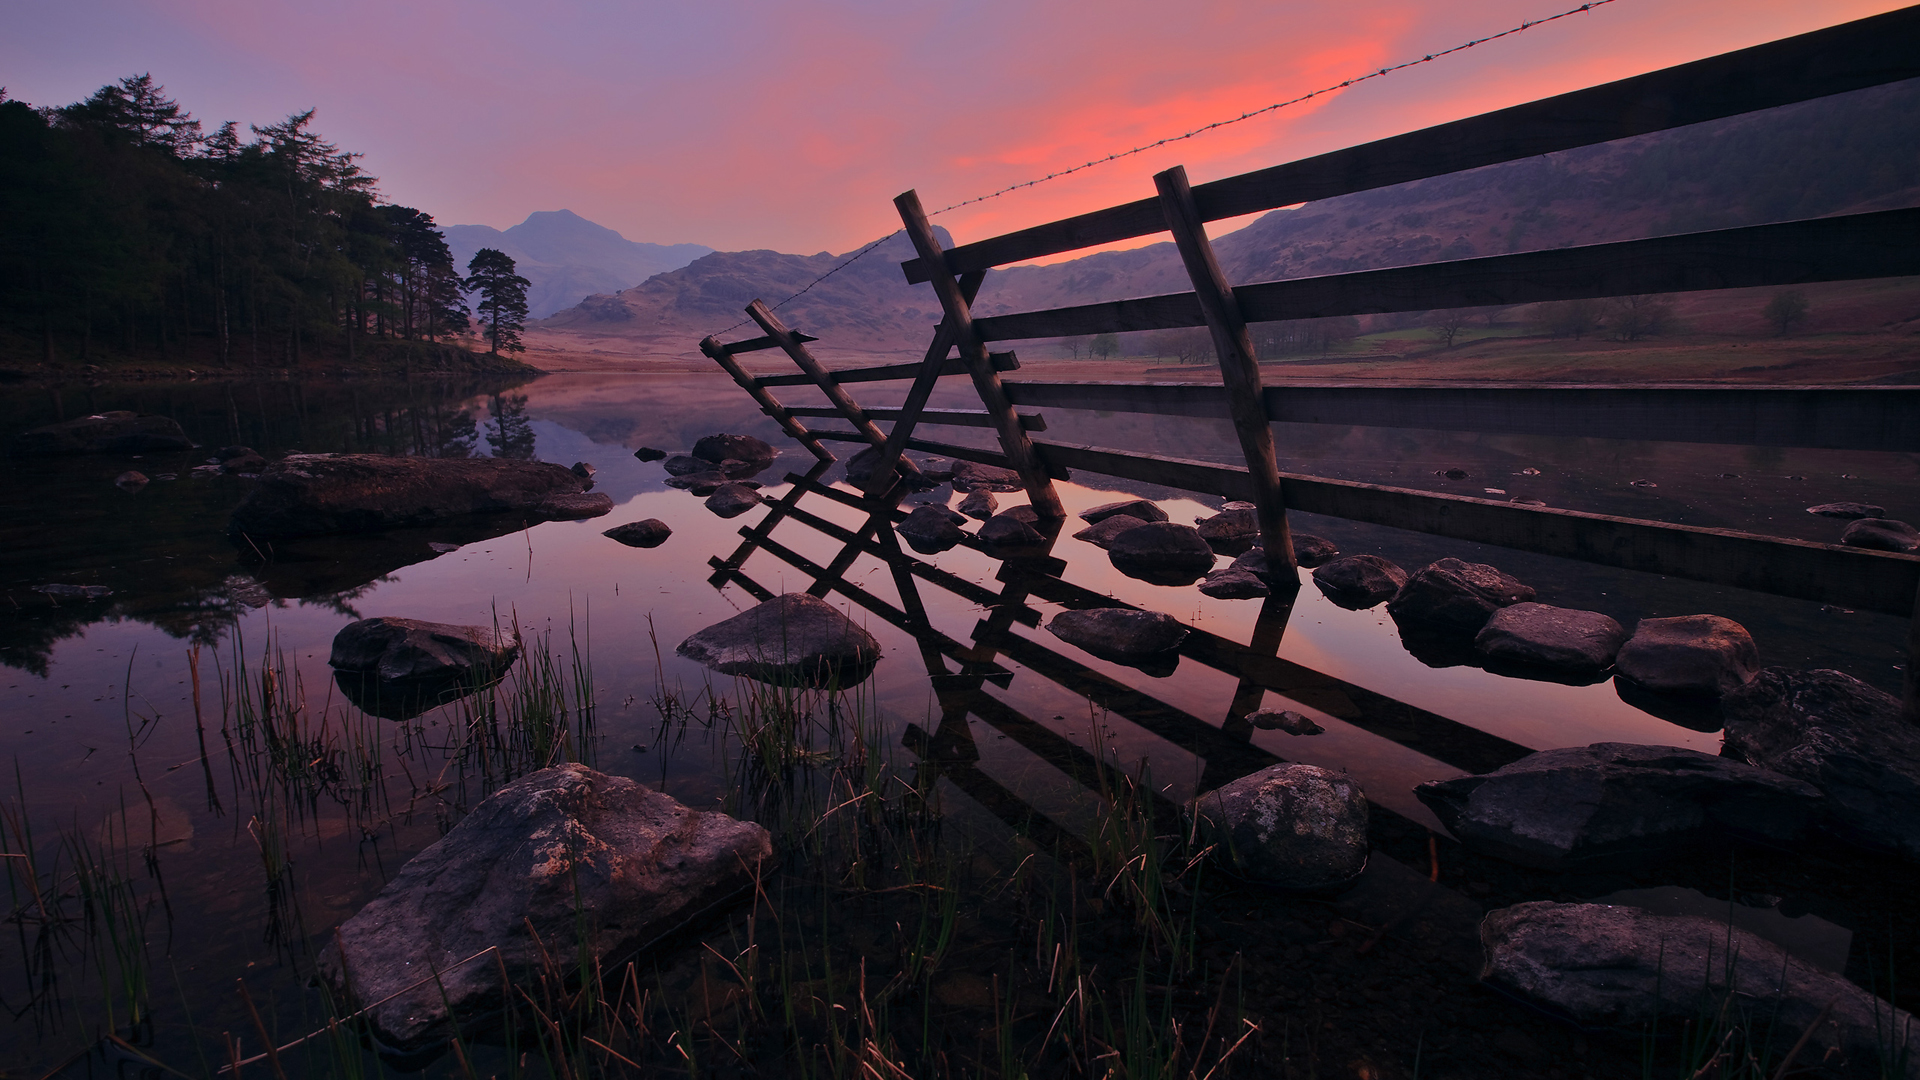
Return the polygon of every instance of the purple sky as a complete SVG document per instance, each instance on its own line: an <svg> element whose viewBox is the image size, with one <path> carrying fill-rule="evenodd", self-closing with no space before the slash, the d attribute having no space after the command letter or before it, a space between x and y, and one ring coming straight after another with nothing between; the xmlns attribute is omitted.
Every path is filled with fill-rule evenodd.
<svg viewBox="0 0 1920 1080"><path fill-rule="evenodd" d="M13 5L0 44L0 83L14 99L64 105L119 77L148 71L203 122L267 123L315 107L319 132L361 153L387 199L425 209L443 223L515 224L533 210L568 208L637 240L841 252L897 227L890 198L913 186L931 209L1565 10L1573 0L1498 0L1444 5L1407 0L1237 2L828 0L805 5L713 0L703 4L449 2L292 4L271 0L66 0ZM1151 172L1178 163L1202 181L1903 6L1881 0L1618 0L1597 9L1295 108L937 219L962 240L1152 194Z"/></svg>

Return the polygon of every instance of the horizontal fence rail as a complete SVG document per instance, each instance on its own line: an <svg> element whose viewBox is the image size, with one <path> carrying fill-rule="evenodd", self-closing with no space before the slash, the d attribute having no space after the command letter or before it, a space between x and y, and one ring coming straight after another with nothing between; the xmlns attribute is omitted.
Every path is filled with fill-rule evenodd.
<svg viewBox="0 0 1920 1080"><path fill-rule="evenodd" d="M918 412L916 422L922 424L965 426L987 428L994 427L993 418L984 410L923 409ZM861 411L866 418L875 421L899 421L905 414L905 410L889 407L865 407ZM785 412L790 415L818 417L834 417L842 415L838 409L826 407L786 407ZM1034 431L1045 431L1047 426L1043 417L1031 414L1019 414L1023 429Z"/></svg>
<svg viewBox="0 0 1920 1080"><path fill-rule="evenodd" d="M923 373L923 362L903 363L829 372L835 384L913 379ZM777 386L813 385L812 377L804 373L757 377L754 381L760 387ZM989 355L994 367L998 371L1018 371L1020 364L1013 352L996 352ZM956 357L948 359L938 373L940 376L963 375L969 374L964 361ZM818 339L797 335L807 341L813 341ZM730 350L739 351L739 346L727 346Z"/></svg>
<svg viewBox="0 0 1920 1080"><path fill-rule="evenodd" d="M1212 221L1698 123L1920 76L1920 6L1908 8L1270 168L1194 186L1193 195L1203 220ZM1166 231L1167 226L1158 199L1145 199L948 249L943 257L954 275ZM927 265L919 258L902 264L909 283L930 281Z"/></svg>
<svg viewBox="0 0 1920 1080"><path fill-rule="evenodd" d="M1500 434L1903 452L1920 451L1920 386L1774 386L1533 384L1381 385L1290 382L1264 390L1266 414L1275 422L1424 429ZM1005 384L1009 400L1016 406L1217 418L1229 417L1224 386L1186 383L1156 383L1011 381Z"/></svg>

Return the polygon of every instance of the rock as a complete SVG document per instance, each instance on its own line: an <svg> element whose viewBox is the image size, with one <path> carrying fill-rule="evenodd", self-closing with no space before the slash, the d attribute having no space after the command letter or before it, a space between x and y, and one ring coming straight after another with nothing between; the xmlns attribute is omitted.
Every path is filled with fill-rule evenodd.
<svg viewBox="0 0 1920 1080"><path fill-rule="evenodd" d="M1629 485L1641 488L1656 488L1659 484L1649 479L1642 478L1629 481Z"/></svg>
<svg viewBox="0 0 1920 1080"><path fill-rule="evenodd" d="M1160 585L1188 585L1214 568L1215 552L1195 527L1160 521L1126 529L1110 539L1106 545L1111 563L1125 575Z"/></svg>
<svg viewBox="0 0 1920 1080"><path fill-rule="evenodd" d="M1677 1027L1729 1009L1751 1019L1742 1025L1758 1054L1769 1041L1772 1058L1779 1061L1805 1033L1808 1040L1795 1062L1846 1075L1883 1076L1880 1053L1888 1051L1905 1065L1893 1076L1920 1077L1920 1023L1842 977L1791 957L1778 945L1720 919L1696 915L1661 915L1635 907L1538 901L1489 912L1482 923L1483 982L1500 991L1586 1027L1640 1031L1659 1019Z"/></svg>
<svg viewBox="0 0 1920 1080"><path fill-rule="evenodd" d="M194 445L174 420L165 417L121 410L101 413L31 429L13 437L9 451L16 456L44 456L104 453L141 453L189 450Z"/></svg>
<svg viewBox="0 0 1920 1080"><path fill-rule="evenodd" d="M1369 850L1367 801L1358 784L1345 774L1310 765L1280 763L1196 797L1192 805L1205 841L1216 845L1219 856L1239 874L1263 884L1292 890L1315 891L1332 890L1354 879L1365 869Z"/></svg>
<svg viewBox="0 0 1920 1080"><path fill-rule="evenodd" d="M1130 530L1150 523L1139 518L1128 515L1113 515L1094 525L1074 533L1072 537L1104 548L1110 548L1113 539Z"/></svg>
<svg viewBox="0 0 1920 1080"><path fill-rule="evenodd" d="M1047 538L1034 527L1033 522L1038 520L1037 514L1028 507L1022 506L998 513L982 524L975 534L980 540L999 546L1028 546L1046 543Z"/></svg>
<svg viewBox="0 0 1920 1080"><path fill-rule="evenodd" d="M531 521L586 516L611 511L612 500L604 495L584 495L581 480L559 465L497 458L429 458L370 455L291 455L270 466L232 515L231 530L257 539L383 531L490 513L517 513Z"/></svg>
<svg viewBox="0 0 1920 1080"><path fill-rule="evenodd" d="M652 447L643 447L634 451L633 456L638 460L645 462L659 461L667 456L666 452Z"/></svg>
<svg viewBox="0 0 1920 1080"><path fill-rule="evenodd" d="M390 719L407 719L437 705L498 682L520 653L520 642L511 631L488 626L443 624L396 617L376 617L350 623L335 635L329 660L339 685L363 711Z"/></svg>
<svg viewBox="0 0 1920 1080"><path fill-rule="evenodd" d="M1317 567L1337 557L1339 553L1338 546L1331 541L1313 534L1293 533L1292 540L1296 561L1299 565L1311 568Z"/></svg>
<svg viewBox="0 0 1920 1080"><path fill-rule="evenodd" d="M1469 849L1520 864L1548 870L1633 866L1649 856L1705 848L1734 834L1776 845L1791 845L1805 839L1820 817L1823 799L1816 786L1769 770L1688 749L1613 742L1537 752L1490 773L1419 784L1414 792Z"/></svg>
<svg viewBox="0 0 1920 1080"><path fill-rule="evenodd" d="M1631 638L1619 650L1614 661L1618 675L1653 693L1700 698L1716 698L1746 683L1760 668L1756 645L1744 627L1729 619L1709 614L1640 620Z"/></svg>
<svg viewBox="0 0 1920 1080"><path fill-rule="evenodd" d="M1628 635L1618 622L1603 613L1555 607L1531 602L1520 602L1496 610L1474 640L1475 650L1489 662L1523 668L1541 668L1574 673L1597 673L1609 667Z"/></svg>
<svg viewBox="0 0 1920 1080"><path fill-rule="evenodd" d="M718 474L719 470L714 462L685 454L675 454L664 459L662 463L664 470L671 476L678 477L709 472Z"/></svg>
<svg viewBox="0 0 1920 1080"><path fill-rule="evenodd" d="M1840 542L1845 545L1869 549L1905 553L1920 550L1920 531L1905 521L1875 517L1856 520L1845 529Z"/></svg>
<svg viewBox="0 0 1920 1080"><path fill-rule="evenodd" d="M719 486L706 501L707 509L723 518L736 517L761 504L763 500L756 490L739 483L726 483Z"/></svg>
<svg viewBox="0 0 1920 1080"><path fill-rule="evenodd" d="M1799 671L1770 666L1720 700L1725 732L1722 753L1812 784L1826 793L1830 826L1843 839L1871 850L1890 851L1920 862L1920 728L1901 719L1900 701L1840 672L1823 669Z"/></svg>
<svg viewBox="0 0 1920 1080"><path fill-rule="evenodd" d="M1023 490L1017 471L966 461L956 461L952 469L951 484L955 490L965 493L981 490L996 492L1010 492Z"/></svg>
<svg viewBox="0 0 1920 1080"><path fill-rule="evenodd" d="M1201 594L1220 599L1240 599L1261 598L1271 595L1271 591L1264 581L1249 570L1229 568L1209 572L1198 587Z"/></svg>
<svg viewBox="0 0 1920 1080"><path fill-rule="evenodd" d="M1219 510L1223 511L1252 510L1257 510L1257 504L1249 501L1241 500L1230 500L1223 503Z"/></svg>
<svg viewBox="0 0 1920 1080"><path fill-rule="evenodd" d="M31 591L38 592L56 600L63 599L85 601L104 599L112 595L114 590L105 586L86 586L67 584L53 583L32 587Z"/></svg>
<svg viewBox="0 0 1920 1080"><path fill-rule="evenodd" d="M722 487L731 483L741 483L751 489L757 486L752 483L728 480L725 474L716 472L703 472L671 479L667 483L671 486L677 487L703 499L711 496Z"/></svg>
<svg viewBox="0 0 1920 1080"><path fill-rule="evenodd" d="M1135 499L1102 504L1089 509L1077 515L1090 525L1097 524L1116 515L1125 515L1147 523L1167 521L1169 516L1151 500Z"/></svg>
<svg viewBox="0 0 1920 1080"><path fill-rule="evenodd" d="M1885 516L1884 508L1876 505L1857 502L1841 501L1806 507L1806 513L1833 518L1847 519L1880 518Z"/></svg>
<svg viewBox="0 0 1920 1080"><path fill-rule="evenodd" d="M771 463L779 452L765 441L749 435L729 434L714 434L697 439L690 456L716 464L733 461L752 466L764 466Z"/></svg>
<svg viewBox="0 0 1920 1080"><path fill-rule="evenodd" d="M113 482L116 486L126 489L136 489L144 486L150 481L147 476L135 470L128 470L118 475Z"/></svg>
<svg viewBox="0 0 1920 1080"><path fill-rule="evenodd" d="M779 596L692 635L678 646L677 653L718 671L773 684L818 687L850 687L868 678L881 656L880 645L870 634L825 601L800 592Z"/></svg>
<svg viewBox="0 0 1920 1080"><path fill-rule="evenodd" d="M966 535L958 526L967 519L944 506L919 506L896 526L896 530L917 553L934 554L950 549L963 541Z"/></svg>
<svg viewBox="0 0 1920 1080"><path fill-rule="evenodd" d="M456 1034L471 1034L497 1021L502 1005L501 961L514 985L536 984L544 952L568 969L578 960L609 972L669 934L753 889L755 871L773 851L766 829L716 812L695 811L632 780L569 764L535 771L480 801L448 834L409 861L374 899L340 926L318 958L318 973L346 1008L367 1008L375 1037L389 1052L420 1057L434 1052ZM440 979L414 985L435 972Z"/></svg>
<svg viewBox="0 0 1920 1080"><path fill-rule="evenodd" d="M1470 478L1470 473L1463 469L1458 467L1450 467L1443 470L1436 470L1436 475L1449 479L1458 480Z"/></svg>
<svg viewBox="0 0 1920 1080"><path fill-rule="evenodd" d="M604 535L630 547L649 548L657 547L671 536L671 528L661 520L649 518L625 524L605 531Z"/></svg>
<svg viewBox="0 0 1920 1080"><path fill-rule="evenodd" d="M1407 573L1391 561L1378 556L1364 554L1343 557L1323 564L1312 571L1312 579L1325 595L1337 605L1353 610L1369 608L1393 597L1407 581Z"/></svg>
<svg viewBox="0 0 1920 1080"><path fill-rule="evenodd" d="M459 550L463 545L459 544L442 542L428 542L428 549L438 554L444 554Z"/></svg>
<svg viewBox="0 0 1920 1080"><path fill-rule="evenodd" d="M208 459L209 463L223 464L237 459L263 456L251 448L243 445L229 445L219 449Z"/></svg>
<svg viewBox="0 0 1920 1080"><path fill-rule="evenodd" d="M221 469L224 473L243 476L252 475L256 476L265 471L269 464L265 458L259 454L249 451L243 454L224 459Z"/></svg>
<svg viewBox="0 0 1920 1080"><path fill-rule="evenodd" d="M1228 510L1200 521L1195 525L1200 535L1214 551L1227 555L1238 555L1260 542L1259 524L1255 511L1248 509Z"/></svg>
<svg viewBox="0 0 1920 1080"><path fill-rule="evenodd" d="M598 470L591 464L586 462L575 462L570 470L573 474L583 480L591 482Z"/></svg>
<svg viewBox="0 0 1920 1080"><path fill-rule="evenodd" d="M970 492L958 505L958 512L968 517L983 521L992 517L997 508L997 501L990 490L981 489Z"/></svg>
<svg viewBox="0 0 1920 1080"><path fill-rule="evenodd" d="M1266 710L1262 709L1246 717L1253 727L1263 730L1280 730L1296 736L1309 736L1323 733L1324 729L1313 720L1300 712L1289 710Z"/></svg>
<svg viewBox="0 0 1920 1080"><path fill-rule="evenodd" d="M1439 560L1411 574L1396 595L1388 603L1388 611L1404 633L1470 638L1480 632L1496 609L1535 598L1535 590L1491 566L1451 558Z"/></svg>
<svg viewBox="0 0 1920 1080"><path fill-rule="evenodd" d="M1048 623L1046 629L1060 639L1098 657L1123 663L1137 661L1175 651L1190 634L1189 629L1164 613L1121 608L1098 608L1061 612Z"/></svg>

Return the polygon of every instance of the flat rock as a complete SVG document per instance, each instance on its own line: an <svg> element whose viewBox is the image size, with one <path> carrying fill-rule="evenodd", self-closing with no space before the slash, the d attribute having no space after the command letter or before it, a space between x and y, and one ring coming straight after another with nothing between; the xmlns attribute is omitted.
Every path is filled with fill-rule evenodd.
<svg viewBox="0 0 1920 1080"><path fill-rule="evenodd" d="M1760 669L1757 647L1744 627L1730 619L1710 614L1640 620L1629 640L1619 649L1614 662L1619 676L1650 692L1693 698L1716 698L1745 684Z"/></svg>
<svg viewBox="0 0 1920 1080"><path fill-rule="evenodd" d="M763 500L756 490L739 483L730 482L718 486L708 498L705 504L709 511L723 518L730 518L738 516L761 504Z"/></svg>
<svg viewBox="0 0 1920 1080"><path fill-rule="evenodd" d="M1812 784L1827 795L1829 827L1847 842L1920 861L1920 728L1901 719L1899 700L1838 671L1819 669L1804 671L1770 666L1720 700L1725 732L1722 753Z"/></svg>
<svg viewBox="0 0 1920 1080"><path fill-rule="evenodd" d="M1195 798L1191 806L1207 842L1217 845L1217 855L1243 877L1274 887L1305 891L1331 891L1355 879L1365 868L1368 856L1368 803L1359 785L1346 774L1306 764L1279 764L1234 781Z"/></svg>
<svg viewBox="0 0 1920 1080"><path fill-rule="evenodd" d="M1323 733L1324 729L1308 716L1293 710L1272 710L1262 709L1251 714L1246 718L1253 727L1263 730L1279 730L1295 736L1309 736Z"/></svg>
<svg viewBox="0 0 1920 1080"><path fill-rule="evenodd" d="M666 523L658 519L649 518L625 524L605 531L604 535L630 547L649 548L656 547L665 542L671 535L671 529Z"/></svg>
<svg viewBox="0 0 1920 1080"><path fill-rule="evenodd" d="M1388 611L1404 633L1473 637L1484 627L1496 609L1534 599L1535 590L1489 565L1469 563L1453 558L1436 561L1412 573L1396 595L1388 603Z"/></svg>
<svg viewBox="0 0 1920 1080"><path fill-rule="evenodd" d="M933 554L948 550L962 542L967 536L958 526L967 519L944 506L919 506L896 526L896 530L917 553Z"/></svg>
<svg viewBox="0 0 1920 1080"><path fill-rule="evenodd" d="M1628 635L1618 622L1603 613L1557 607L1531 602L1520 602L1496 610L1474 640L1475 650L1489 662L1524 668L1540 668L1579 673L1597 673L1609 667Z"/></svg>
<svg viewBox="0 0 1920 1080"><path fill-rule="evenodd" d="M1403 569L1383 557L1363 554L1337 558L1313 569L1312 579L1325 595L1337 605L1354 610L1372 607L1395 596L1406 583L1408 576Z"/></svg>
<svg viewBox="0 0 1920 1080"><path fill-rule="evenodd" d="M1263 598L1271 595L1271 590L1263 579L1247 570L1230 567L1209 572L1197 587L1202 594L1219 599L1242 599Z"/></svg>
<svg viewBox="0 0 1920 1080"><path fill-rule="evenodd" d="M1233 509L1196 522L1198 533L1218 553L1228 555L1238 555L1261 541L1257 513L1251 509Z"/></svg>
<svg viewBox="0 0 1920 1080"><path fill-rule="evenodd" d="M1803 841L1818 822L1824 800L1815 785L1752 765L1683 748L1621 743L1597 744L1536 752L1493 772L1425 783L1415 789L1418 797L1464 845L1476 851L1527 866L1555 870L1601 866L1629 867L1649 856L1688 850L1715 850L1731 834L1785 846Z"/></svg>
<svg viewBox="0 0 1920 1080"><path fill-rule="evenodd" d="M1872 517L1854 521L1845 530L1840 541L1844 545L1874 550L1908 553L1920 550L1920 531L1907 522L1886 518Z"/></svg>
<svg viewBox="0 0 1920 1080"><path fill-rule="evenodd" d="M675 454L665 458L662 462L663 469L671 476L682 476L705 472L719 473L716 463L688 454Z"/></svg>
<svg viewBox="0 0 1920 1080"><path fill-rule="evenodd" d="M705 436L696 441L691 451L691 456L719 465L730 462L761 466L771 463L779 452L764 440L748 435L722 433Z"/></svg>
<svg viewBox="0 0 1920 1080"><path fill-rule="evenodd" d="M984 521L992 517L998 505L993 493L985 488L971 492L962 499L957 508L959 513L973 519Z"/></svg>
<svg viewBox="0 0 1920 1080"><path fill-rule="evenodd" d="M329 662L336 674L336 682L355 704L367 713L399 721L499 681L518 656L522 645L512 631L491 626L445 624L395 617L376 617L348 623L333 639Z"/></svg>
<svg viewBox="0 0 1920 1080"><path fill-rule="evenodd" d="M1675 1028L1721 1010L1729 994L1738 994L1734 1008L1754 1021L1745 1028L1757 1042L1770 1042L1771 1057L1778 1062L1805 1032L1808 1042L1795 1062L1821 1068L1822 1074L1920 1077L1920 1023L1842 977L1791 957L1782 947L1719 919L1696 915L1662 915L1634 907L1540 901L1488 912L1480 928L1485 960L1480 979L1500 991L1586 1027L1642 1031L1658 1019ZM1880 1053L1892 1049L1905 1066L1891 1075L1880 1072Z"/></svg>
<svg viewBox="0 0 1920 1080"><path fill-rule="evenodd" d="M1031 546L1045 543L1047 538L1034 527L1033 522L1039 520L1030 508L1022 506L994 515L980 526L975 535L983 541L1000 546Z"/></svg>
<svg viewBox="0 0 1920 1080"><path fill-rule="evenodd" d="M951 477L951 485L957 491L968 493L978 490L997 492L1011 492L1023 489L1018 473L1013 470L963 460L954 462Z"/></svg>
<svg viewBox="0 0 1920 1080"><path fill-rule="evenodd" d="M1116 515L1125 515L1148 523L1168 520L1168 514L1151 500L1135 499L1100 504L1077 515L1090 525L1097 524Z"/></svg>
<svg viewBox="0 0 1920 1080"><path fill-rule="evenodd" d="M1807 507L1807 513L1815 515L1843 519L1879 518L1886 514L1882 506L1857 502L1840 501Z"/></svg>
<svg viewBox="0 0 1920 1080"><path fill-rule="evenodd" d="M319 975L348 1008L367 1008L376 1039L387 1051L420 1058L435 1052L457 1034L472 1034L497 1024L503 1006L500 961L516 986L536 983L543 949L569 967L579 960L610 971L690 922L752 890L755 869L772 855L767 830L716 812L695 811L634 781L571 764L534 771L482 800L445 836L405 864L373 900L339 927L318 958Z"/></svg>
<svg viewBox="0 0 1920 1080"><path fill-rule="evenodd" d="M517 513L532 521L588 516L611 511L612 500L604 495L585 495L581 479L557 464L497 458L439 458L292 454L268 467L231 517L231 531L260 539L382 531L486 514Z"/></svg>
<svg viewBox="0 0 1920 1080"><path fill-rule="evenodd" d="M1103 659L1130 662L1174 652L1191 633L1187 628L1165 613L1119 608L1098 608L1061 612L1048 623L1047 630L1064 641Z"/></svg>
<svg viewBox="0 0 1920 1080"><path fill-rule="evenodd" d="M1313 534L1293 533L1291 537L1297 564L1313 569L1339 556L1339 550L1336 544L1327 539Z"/></svg>
<svg viewBox="0 0 1920 1080"><path fill-rule="evenodd" d="M1160 521L1127 529L1107 542L1110 562L1125 575L1160 585L1188 585L1213 569L1216 556L1213 549L1195 527Z"/></svg>
<svg viewBox="0 0 1920 1080"><path fill-rule="evenodd" d="M770 599L736 616L697 632L681 643L675 652L720 672L774 684L815 687L852 686L868 678L881 656L880 646L874 637L825 601L803 593L789 593Z"/></svg>
<svg viewBox="0 0 1920 1080"><path fill-rule="evenodd" d="M1096 524L1073 533L1073 537L1103 548L1109 548L1116 537L1130 530L1148 524L1145 520L1129 515L1120 514L1108 517Z"/></svg>
<svg viewBox="0 0 1920 1080"><path fill-rule="evenodd" d="M47 456L104 453L145 453L190 450L194 445L176 422L167 417L116 410L34 428L15 436L10 442L10 452L16 456Z"/></svg>

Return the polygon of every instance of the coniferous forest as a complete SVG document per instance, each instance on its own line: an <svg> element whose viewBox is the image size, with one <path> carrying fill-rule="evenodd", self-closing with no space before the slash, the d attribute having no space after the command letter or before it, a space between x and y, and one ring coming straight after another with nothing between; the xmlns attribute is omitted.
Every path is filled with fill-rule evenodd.
<svg viewBox="0 0 1920 1080"><path fill-rule="evenodd" d="M63 366L132 359L198 363L236 369L297 367L305 358L351 359L396 342L443 343L469 329L461 277L430 214L381 202L356 153L340 149L316 130L311 109L244 133L231 121L210 131L144 73L103 87L84 101L56 108L0 98L0 266L0 348L17 360Z"/></svg>

